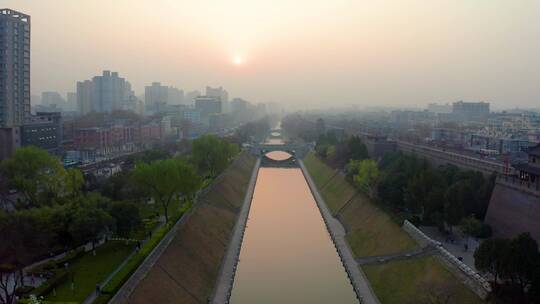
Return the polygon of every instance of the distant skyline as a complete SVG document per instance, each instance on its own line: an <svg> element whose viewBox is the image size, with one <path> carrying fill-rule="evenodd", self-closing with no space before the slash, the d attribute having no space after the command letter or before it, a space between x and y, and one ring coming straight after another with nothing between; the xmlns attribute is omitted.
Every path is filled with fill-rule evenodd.
<svg viewBox="0 0 540 304"><path fill-rule="evenodd" d="M103 70L117 71L133 85L136 95L144 94L144 86L156 81L187 90L202 89L207 85L225 87L231 95L261 102L275 101L288 105L340 106L344 105L418 107L434 102L445 103L461 100L490 102L495 108L540 107L540 1L475 0L471 1L440 0L322 1L232 1L210 0L186 1L163 0L143 1L114 0L4 0L0 6L30 14L32 23L32 46L31 57L32 95L39 95L43 91L75 91L76 82L101 74Z"/></svg>

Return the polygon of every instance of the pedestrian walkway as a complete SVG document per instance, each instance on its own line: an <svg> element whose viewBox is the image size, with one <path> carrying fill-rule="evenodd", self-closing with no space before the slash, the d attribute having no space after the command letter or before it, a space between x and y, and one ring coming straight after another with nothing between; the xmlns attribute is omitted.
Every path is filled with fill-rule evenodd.
<svg viewBox="0 0 540 304"><path fill-rule="evenodd" d="M404 260L419 257L432 255L437 253L437 249L433 246L426 246L428 247L418 248L408 251L385 255L373 256L358 258L356 258L356 262L360 265L371 264L377 264L400 260Z"/></svg>
<svg viewBox="0 0 540 304"><path fill-rule="evenodd" d="M480 242L473 238L461 235L461 233L455 232L451 239L446 235L442 234L436 227L426 226L420 226L419 229L429 237L437 241L441 242L444 248L457 257L461 259L463 263L470 267L474 270L477 271L474 264L474 253ZM465 249L465 245L467 245L467 249Z"/></svg>

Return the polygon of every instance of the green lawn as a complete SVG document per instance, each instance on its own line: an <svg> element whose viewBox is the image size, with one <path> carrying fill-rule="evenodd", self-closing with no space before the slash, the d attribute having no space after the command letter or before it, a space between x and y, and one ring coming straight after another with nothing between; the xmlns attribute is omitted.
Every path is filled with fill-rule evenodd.
<svg viewBox="0 0 540 304"><path fill-rule="evenodd" d="M461 303L465 304L482 303L483 301L466 286L461 283L436 257L430 256L375 265L364 265L362 268L367 276L374 291L382 304L404 303ZM449 298L447 302L441 300Z"/></svg>
<svg viewBox="0 0 540 304"><path fill-rule="evenodd" d="M140 212L141 218L151 218L155 216L156 214L163 215L164 213L161 204L157 203L151 204L146 203L142 203L141 205ZM180 201L176 200L173 200L169 205L167 209L168 209L168 214L170 218L174 213L175 212L179 210L180 206Z"/></svg>
<svg viewBox="0 0 540 304"><path fill-rule="evenodd" d="M56 288L56 296L51 293L46 296L46 300L51 301L60 301L83 302L96 288L96 284L100 283L130 254L133 249L133 244L126 245L122 242L111 241L97 248L95 257L90 252L70 263L69 268L74 274L75 289L71 291L71 279Z"/></svg>
<svg viewBox="0 0 540 304"><path fill-rule="evenodd" d="M318 188L320 189L325 183L329 181L331 177L335 174L335 171L323 163L316 157L314 153L309 153L303 160L304 164L305 164L308 171Z"/></svg>
<svg viewBox="0 0 540 304"><path fill-rule="evenodd" d="M315 181L326 203L335 214L339 211L339 218L341 222L348 230L347 240L352 250L356 257L362 257L389 254L411 250L417 246L414 240L395 223L387 213L378 207L363 194L356 195L347 206L344 207L345 203L354 195L355 189L340 175L335 175L333 170L316 157L313 152L306 156L304 162L311 176Z"/></svg>
<svg viewBox="0 0 540 304"><path fill-rule="evenodd" d="M368 198L361 194L355 197L353 201L344 208L340 214L342 223L346 225L348 229L347 240L356 257L361 257L383 255L411 250L417 246L416 242L392 220L388 214L373 204Z"/></svg>
<svg viewBox="0 0 540 304"><path fill-rule="evenodd" d="M320 161L312 152L305 157L304 162L309 172L324 199L332 213L336 214L339 210L347 201L351 199L355 192L355 189L340 175Z"/></svg>

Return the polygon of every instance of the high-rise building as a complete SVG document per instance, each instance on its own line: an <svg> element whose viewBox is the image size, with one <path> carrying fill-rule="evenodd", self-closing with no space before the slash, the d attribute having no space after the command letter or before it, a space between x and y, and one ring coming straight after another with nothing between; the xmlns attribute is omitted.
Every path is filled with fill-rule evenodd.
<svg viewBox="0 0 540 304"><path fill-rule="evenodd" d="M125 103L130 101L130 97L134 95L129 82L123 78L119 77L118 72L104 71L102 75L93 77L91 81L89 80L77 83L77 101L80 113L85 114L92 111L99 112L111 112L115 110L119 110L123 108Z"/></svg>
<svg viewBox="0 0 540 304"><path fill-rule="evenodd" d="M218 99L221 101L222 105L222 111L225 112L229 112L228 101L228 92L220 86L220 87L213 88L207 85L206 90L206 96L219 98Z"/></svg>
<svg viewBox="0 0 540 304"><path fill-rule="evenodd" d="M168 101L168 86L163 86L158 82L154 82L149 86L145 86L145 104L148 111L153 112L159 112L160 109L164 109Z"/></svg>
<svg viewBox="0 0 540 304"><path fill-rule="evenodd" d="M19 126L25 123L30 117L30 101L31 97L30 92L30 16L10 9L0 9L0 66L1 70L0 75L0 127L6 127Z"/></svg>
<svg viewBox="0 0 540 304"><path fill-rule="evenodd" d="M427 107L427 111L430 112L437 114L442 113L451 113L452 111L452 105L448 104L429 103Z"/></svg>
<svg viewBox="0 0 540 304"><path fill-rule="evenodd" d="M66 96L67 108L66 110L71 111L76 111L77 109L77 94L74 92L67 92Z"/></svg>
<svg viewBox="0 0 540 304"><path fill-rule="evenodd" d="M65 101L63 97L58 92L54 91L45 91L47 92L42 92L41 99L41 104L44 106L50 106L55 105L58 107L63 109L65 105Z"/></svg>
<svg viewBox="0 0 540 304"><path fill-rule="evenodd" d="M485 102L467 102L459 101L452 104L452 114L456 117L458 121L467 122L486 122L488 117L490 113L490 104Z"/></svg>
<svg viewBox="0 0 540 304"><path fill-rule="evenodd" d="M195 98L195 108L200 114L202 120L207 123L209 115L222 113L222 104L220 99L216 97L202 96L198 96L200 97Z"/></svg>
<svg viewBox="0 0 540 304"><path fill-rule="evenodd" d="M77 107L80 114L84 115L94 110L92 102L93 98L93 83L89 80L77 82L76 92L77 100Z"/></svg>
<svg viewBox="0 0 540 304"><path fill-rule="evenodd" d="M193 105L197 97L201 96L201 94L199 91L195 90L196 91L191 91L186 93L184 99L184 103L188 105Z"/></svg>
<svg viewBox="0 0 540 304"><path fill-rule="evenodd" d="M179 105L184 103L184 91L179 89L175 87L170 86L169 88L168 86L168 94L167 103L170 105Z"/></svg>

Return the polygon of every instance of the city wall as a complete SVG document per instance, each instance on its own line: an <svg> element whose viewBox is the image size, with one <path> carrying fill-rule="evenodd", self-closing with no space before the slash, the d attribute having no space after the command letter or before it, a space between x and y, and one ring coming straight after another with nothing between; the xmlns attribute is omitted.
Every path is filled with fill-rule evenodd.
<svg viewBox="0 0 540 304"><path fill-rule="evenodd" d="M486 175L490 175L494 172L501 174L504 174L506 169L503 164L469 156L422 145L413 144L408 142L398 141L397 146L398 150L411 155L416 155L420 157L424 157L430 161L433 165L441 165L452 164L462 169L480 171ZM512 173L510 167L508 173Z"/></svg>
<svg viewBox="0 0 540 304"><path fill-rule="evenodd" d="M540 242L540 192L535 189L531 189L525 185L520 184L516 179L510 177L506 178L502 177L498 178L492 194L485 221L491 226L494 236L503 237L513 237L522 232L529 232L534 239Z"/></svg>

